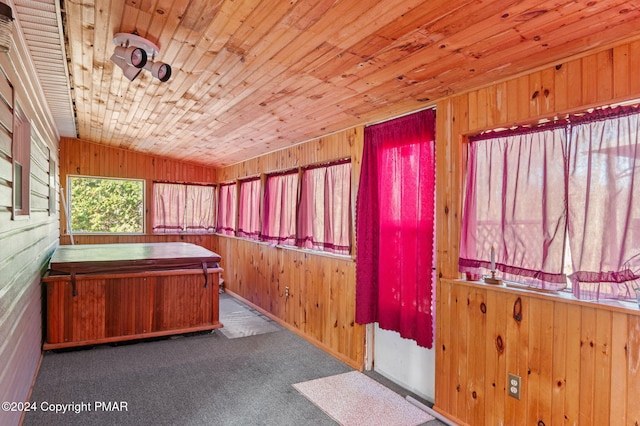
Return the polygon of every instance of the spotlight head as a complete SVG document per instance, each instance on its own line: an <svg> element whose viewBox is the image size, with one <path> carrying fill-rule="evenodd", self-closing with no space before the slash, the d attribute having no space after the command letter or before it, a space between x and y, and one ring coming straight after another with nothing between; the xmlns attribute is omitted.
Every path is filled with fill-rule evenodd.
<svg viewBox="0 0 640 426"><path fill-rule="evenodd" d="M118 56L114 53L110 58L113 63L122 69L124 75L128 80L132 81L139 75L142 70L141 68L137 68L126 63L125 60Z"/></svg>
<svg viewBox="0 0 640 426"><path fill-rule="evenodd" d="M171 65L161 62L154 62L148 61L144 67L147 70L151 73L154 78L156 78L162 82L166 82L170 79L172 72Z"/></svg>
<svg viewBox="0 0 640 426"><path fill-rule="evenodd" d="M126 47L122 46L116 46L114 54L125 61L129 65L138 68L143 68L147 62L147 54L145 50L141 48L133 46Z"/></svg>

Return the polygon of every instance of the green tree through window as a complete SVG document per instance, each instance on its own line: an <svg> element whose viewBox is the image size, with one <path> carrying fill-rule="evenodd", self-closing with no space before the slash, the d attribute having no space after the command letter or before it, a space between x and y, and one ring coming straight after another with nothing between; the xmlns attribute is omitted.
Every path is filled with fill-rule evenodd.
<svg viewBox="0 0 640 426"><path fill-rule="evenodd" d="M75 233L144 233L144 182L140 180L112 179L89 177L70 177L70 190L71 230Z"/></svg>

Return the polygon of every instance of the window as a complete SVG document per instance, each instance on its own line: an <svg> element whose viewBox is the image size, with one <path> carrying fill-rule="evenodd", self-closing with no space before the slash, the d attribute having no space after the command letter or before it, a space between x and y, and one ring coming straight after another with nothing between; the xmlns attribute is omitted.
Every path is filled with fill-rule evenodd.
<svg viewBox="0 0 640 426"><path fill-rule="evenodd" d="M495 269L502 272L507 279L546 289L562 289L567 285L566 272L569 276L573 294L580 299L633 298L633 289L640 285L640 246L635 238L640 232L640 187L635 180L640 180L640 110L635 106L604 109L568 118L564 122L530 129L501 132L470 139L469 158L461 234L460 271L479 273L487 272L491 247L495 248Z"/></svg>
<svg viewBox="0 0 640 426"><path fill-rule="evenodd" d="M495 268L503 273L503 278L550 290L558 290L566 287L566 277L563 272L563 257L566 220L564 172L566 152L566 136L563 126L548 129L511 131L493 136L472 138L469 143L469 158L461 234L460 257L460 271L478 273L487 272L490 268L491 250L495 252Z"/></svg>
<svg viewBox="0 0 640 426"><path fill-rule="evenodd" d="M211 233L215 231L215 186L209 185L202 185L154 182L153 187L153 219L152 232L157 233Z"/></svg>
<svg viewBox="0 0 640 426"><path fill-rule="evenodd" d="M29 215L30 211L30 180L31 146L31 126L30 122L20 107L17 104L14 110L13 135L13 201L13 213L14 217L18 216Z"/></svg>
<svg viewBox="0 0 640 426"><path fill-rule="evenodd" d="M259 177L245 180L240 182L239 214L238 221L238 236L256 240L259 238L260 228L260 196L261 182Z"/></svg>
<svg viewBox="0 0 640 426"><path fill-rule="evenodd" d="M295 245L296 233L296 214L299 174L297 170L288 171L288 172L273 174L267 176L265 185L264 202L264 209L261 239L267 242L286 245Z"/></svg>
<svg viewBox="0 0 640 426"><path fill-rule="evenodd" d="M317 166L308 168L303 171L302 179L300 204L298 212L298 228L297 245L301 247L325 251L338 254L349 254L351 238L351 163L349 159L335 164Z"/></svg>
<svg viewBox="0 0 640 426"><path fill-rule="evenodd" d="M54 215L57 213L58 191L57 178L56 180L57 170L57 164L50 152L49 154L49 184L48 205L49 215Z"/></svg>
<svg viewBox="0 0 640 426"><path fill-rule="evenodd" d="M138 180L77 176L69 176L69 182L71 229L71 233L144 233L144 181Z"/></svg>
<svg viewBox="0 0 640 426"><path fill-rule="evenodd" d="M217 222L217 232L224 235L235 235L236 219L236 202L237 198L236 189L236 182L231 183L225 183L220 185L219 192L219 202Z"/></svg>

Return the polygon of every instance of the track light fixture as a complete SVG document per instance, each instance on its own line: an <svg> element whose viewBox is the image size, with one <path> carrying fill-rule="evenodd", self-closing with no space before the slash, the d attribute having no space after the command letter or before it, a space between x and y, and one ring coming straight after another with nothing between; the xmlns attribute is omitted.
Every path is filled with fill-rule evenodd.
<svg viewBox="0 0 640 426"><path fill-rule="evenodd" d="M126 78L132 81L139 75L142 69L149 71L153 77L162 82L168 81L172 73L171 65L161 62L154 62L155 57L159 54L159 48L153 43L146 39L135 34L117 33L114 37L113 41L116 46L114 53L111 57L112 62L122 69Z"/></svg>
<svg viewBox="0 0 640 426"><path fill-rule="evenodd" d="M168 81L171 76L172 69L170 65L162 62L155 62L149 61L145 64L144 69L150 71L154 78L156 78L162 82Z"/></svg>

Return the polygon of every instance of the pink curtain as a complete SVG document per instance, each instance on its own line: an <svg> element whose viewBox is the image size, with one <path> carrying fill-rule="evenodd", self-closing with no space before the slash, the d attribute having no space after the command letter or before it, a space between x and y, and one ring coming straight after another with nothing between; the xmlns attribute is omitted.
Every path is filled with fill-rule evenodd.
<svg viewBox="0 0 640 426"><path fill-rule="evenodd" d="M435 111L427 110L388 122L365 128L365 144L357 202L356 322L363 324L377 322L381 328L399 332L402 337L414 340L421 346L431 348L433 340L433 324L432 301L433 297L432 270L434 262L435 130Z"/></svg>
<svg viewBox="0 0 640 426"><path fill-rule="evenodd" d="M465 194L461 232L459 270L466 272L488 275L490 269L491 247L495 249L495 267L501 278L551 290L558 290L566 287L566 277L563 271L563 259L566 224L566 192L565 175L566 141L564 125L543 129L510 131L476 137L470 140Z"/></svg>
<svg viewBox="0 0 640 426"><path fill-rule="evenodd" d="M186 205L184 217L184 228L186 232L204 232L202 233L214 232L216 227L215 218L215 187L211 186L195 185L186 185Z"/></svg>
<svg viewBox="0 0 640 426"><path fill-rule="evenodd" d="M185 186L181 184L165 183L156 183L153 184L153 214L152 233L171 233L182 232L184 228L184 216L186 200Z"/></svg>
<svg viewBox="0 0 640 426"><path fill-rule="evenodd" d="M264 214L261 235L261 239L268 242L287 245L295 245L296 237L296 214L298 182L298 172L295 170L290 172L271 175L267 177L265 185L264 204Z"/></svg>
<svg viewBox="0 0 640 426"><path fill-rule="evenodd" d="M570 276L575 297L585 299L612 298L626 298L634 296L633 288L640 286L640 115L637 108L621 107L610 110L599 111L572 119L570 129L569 194L568 198L570 250L574 273Z"/></svg>
<svg viewBox="0 0 640 426"><path fill-rule="evenodd" d="M235 235L236 207L236 201L237 197L236 192L236 183L228 183L226 184L221 184L219 190L218 216L217 225L217 232L224 235Z"/></svg>
<svg viewBox="0 0 640 426"><path fill-rule="evenodd" d="M305 169L302 178L300 204L298 215L298 235L296 244L301 247L341 254L350 254L350 243L351 177L351 163L347 161L327 166L321 166Z"/></svg>
<svg viewBox="0 0 640 426"><path fill-rule="evenodd" d="M240 182L239 213L238 218L238 236L256 240L259 238L260 230L260 194L261 182L259 178L255 178L248 180Z"/></svg>

